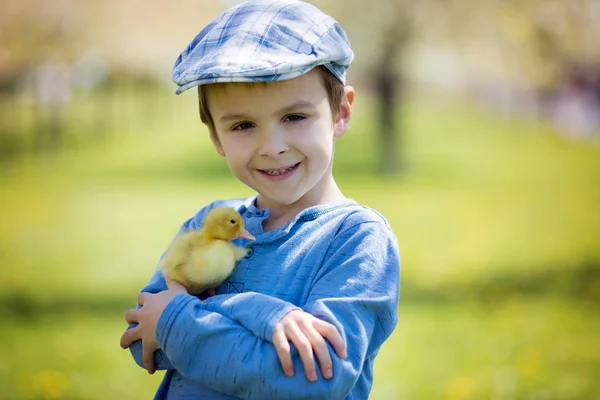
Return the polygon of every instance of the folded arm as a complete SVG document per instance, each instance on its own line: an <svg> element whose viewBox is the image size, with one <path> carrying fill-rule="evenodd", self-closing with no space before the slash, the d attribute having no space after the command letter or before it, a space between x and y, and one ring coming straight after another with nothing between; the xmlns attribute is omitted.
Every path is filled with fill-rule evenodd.
<svg viewBox="0 0 600 400"><path fill-rule="evenodd" d="M289 312L300 308L290 303L277 298L253 292L238 294L217 295L207 299L207 303L201 303L204 310L218 313L249 330L253 335L268 342L272 342L272 326L263 321L278 321ZM168 288L167 287L163 274L157 270L149 283L141 292L157 293ZM162 350L158 349L154 354L154 362L156 370L175 369ZM137 340L129 347L134 360L140 367L145 368L143 362L143 349L141 340ZM138 323L133 323L128 329L136 327ZM250 313L249 304L255 305Z"/></svg>

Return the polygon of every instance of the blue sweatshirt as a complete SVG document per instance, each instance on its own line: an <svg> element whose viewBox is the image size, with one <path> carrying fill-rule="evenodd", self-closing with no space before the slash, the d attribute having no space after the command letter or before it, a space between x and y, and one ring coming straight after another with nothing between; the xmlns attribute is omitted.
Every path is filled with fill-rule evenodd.
<svg viewBox="0 0 600 400"><path fill-rule="evenodd" d="M233 243L248 247L250 251L247 257L239 261L230 278L217 289L217 294L204 302L192 295L178 294L170 301L158 320L155 337L160 349L155 354L156 368L168 370L154 398L159 399L367 399L372 385L374 360L380 347L396 326L399 295L400 265L397 241L386 220L379 214L350 200L307 208L282 228L264 233L261 224L269 215L269 210L256 208L254 198L216 201L203 209L181 226L180 232L201 227L206 212L217 206L227 206L238 210L244 218L247 230L256 237L256 242L237 238ZM298 308L336 326L346 343L347 359L340 359L328 342L333 365L333 379L325 380L317 367L318 381L307 381L297 350L291 345L295 375L291 378L285 375L271 340L274 327L286 313ZM142 291L156 293L167 288L161 272L155 272L150 282ZM136 363L143 367L141 341L135 341L130 348Z"/></svg>

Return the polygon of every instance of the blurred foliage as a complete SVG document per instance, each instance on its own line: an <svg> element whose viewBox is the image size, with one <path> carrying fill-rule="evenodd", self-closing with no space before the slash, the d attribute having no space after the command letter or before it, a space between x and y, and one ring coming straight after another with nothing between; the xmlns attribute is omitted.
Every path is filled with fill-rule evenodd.
<svg viewBox="0 0 600 400"><path fill-rule="evenodd" d="M420 74L411 63L421 50L453 56L438 66L437 73L442 75L455 73L453 63L457 61L470 84L475 84L479 81L500 79L507 84L548 88L560 84L562 77L569 65L579 63L593 66L597 69L600 65L600 50L597 43L600 38L600 3L596 0L574 0L567 2L560 0L486 0L453 2L434 0L374 0L365 5L363 0L351 0L340 2L325 0L312 0L315 4L335 17L345 29L358 56L350 73L354 77L367 77L371 69L385 57L389 49L386 45L390 38L396 42L397 50L401 54L390 69L401 69L410 74Z"/></svg>
<svg viewBox="0 0 600 400"><path fill-rule="evenodd" d="M556 100L563 96L578 118L582 111L598 126L600 72L600 3L596 0L539 0L458 2L377 0L313 1L345 26L357 56L348 76L359 91L350 133L337 141L335 169L337 180L346 195L385 214L399 238L403 259L400 324L377 358L372 399L589 399L600 394L600 352L596 344L600 295L600 150L594 141L583 143L566 142L546 121L566 120L561 126L573 129L570 118L552 116ZM134 305L137 292L148 281L157 260L183 221L213 199L253 194L230 175L226 163L214 152L198 117L194 93L173 97L173 88L165 85L172 60L206 21L237 0L209 1L185 0L141 6L136 2L7 0L0 15L0 392L0 399L52 399L151 398L162 375L147 376L117 344L125 327L124 310ZM367 92L375 85L372 74L377 65L389 66L397 76L394 135L403 135L394 145L404 168L402 176L381 177L374 172L379 161L377 103ZM495 104L494 115L457 96L465 94ZM411 90L450 89L448 97L415 96ZM508 120L497 115L506 109L513 117Z"/></svg>
<svg viewBox="0 0 600 400"><path fill-rule="evenodd" d="M143 3L134 1L126 2L115 0L65 0L50 2L42 0L3 0L0 18L0 89L17 86L17 82L39 64L49 60L77 63L90 52L98 54L110 64L111 69L143 75L149 74L168 80L170 66L177 55L197 32L199 27L207 23L223 9L219 1L178 0L178 8L169 3L151 0Z"/></svg>
<svg viewBox="0 0 600 400"><path fill-rule="evenodd" d="M565 141L541 122L502 119L461 101L413 97L403 110L407 167L403 176L382 178L372 172L377 156L373 136L373 103L360 91L350 132L337 142L335 172L344 194L383 213L389 219L401 245L403 265L400 325L380 352L377 362L373 399L407 398L490 399L537 398L589 398L599 393L600 354L596 345L600 290L600 148ZM173 97L171 88L118 86L115 92L101 92L68 104L64 111L64 147L62 151L38 150L32 145L36 130L31 124L29 105L2 100L3 124L24 124L14 142L25 150L3 158L0 167L0 371L0 399L47 399L150 398L157 386L161 375L148 377L117 344L125 327L124 310L134 305L137 293L149 278L160 255L184 220L213 199L250 195L251 191L231 177L223 160L213 151L206 132L198 121L195 94Z"/></svg>

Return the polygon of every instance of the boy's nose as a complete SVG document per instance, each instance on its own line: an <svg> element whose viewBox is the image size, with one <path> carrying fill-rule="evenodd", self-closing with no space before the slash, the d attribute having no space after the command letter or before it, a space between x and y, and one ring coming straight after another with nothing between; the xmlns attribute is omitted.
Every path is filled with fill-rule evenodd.
<svg viewBox="0 0 600 400"><path fill-rule="evenodd" d="M270 132L266 132L261 135L261 140L259 144L258 154L261 156L276 157L281 154L286 152L290 149L284 136L281 132L272 131Z"/></svg>

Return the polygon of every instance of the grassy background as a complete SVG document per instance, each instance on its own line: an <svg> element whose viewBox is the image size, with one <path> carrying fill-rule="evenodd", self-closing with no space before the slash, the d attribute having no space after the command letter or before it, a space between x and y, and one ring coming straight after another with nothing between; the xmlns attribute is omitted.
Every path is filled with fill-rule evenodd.
<svg viewBox="0 0 600 400"><path fill-rule="evenodd" d="M350 133L338 141L335 170L344 194L385 214L400 241L403 266L400 324L377 358L373 399L564 399L587 399L600 397L600 350L597 343L600 284L600 146L563 141L547 127L525 121L499 119L469 105L423 100L413 100L402 112L404 171L400 177L384 178L374 173L376 156L374 115L369 100L358 101ZM58 153L34 153L30 137L3 136L5 157L0 164L0 399L88 399L121 398L144 399L152 397L162 374L147 376L117 344L125 325L123 315L149 277L158 258L182 222L213 199L252 194L230 176L224 161L213 151L197 117L193 95L180 97L130 90L113 97L106 94L72 103L66 113L65 151ZM32 108L2 101L3 133L17 127L27 132L39 129L31 122Z"/></svg>

